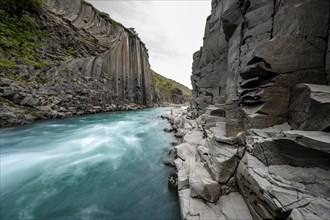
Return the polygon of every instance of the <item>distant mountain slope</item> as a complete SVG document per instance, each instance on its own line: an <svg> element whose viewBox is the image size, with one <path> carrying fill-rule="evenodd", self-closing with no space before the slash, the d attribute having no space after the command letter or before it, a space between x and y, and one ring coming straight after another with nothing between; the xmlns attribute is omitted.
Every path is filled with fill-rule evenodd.
<svg viewBox="0 0 330 220"><path fill-rule="evenodd" d="M158 89L158 94L159 102L163 103L166 102L171 103L175 103L177 104L185 102L190 101L192 93L190 89L187 87L171 79L169 79L159 74L152 70L156 88Z"/></svg>

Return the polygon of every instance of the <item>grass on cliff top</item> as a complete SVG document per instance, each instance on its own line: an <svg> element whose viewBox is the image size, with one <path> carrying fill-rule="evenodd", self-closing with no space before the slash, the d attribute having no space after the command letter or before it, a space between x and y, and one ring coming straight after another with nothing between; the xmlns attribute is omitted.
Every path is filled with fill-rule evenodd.
<svg viewBox="0 0 330 220"><path fill-rule="evenodd" d="M36 67L40 67L48 65L47 61L43 59L41 55L38 51L43 45L43 39L47 37L47 32L42 30L39 28L33 13L25 11L20 12L20 15L14 14L0 7L0 67L15 68L19 64L31 65Z"/></svg>
<svg viewBox="0 0 330 220"><path fill-rule="evenodd" d="M192 93L190 89L183 85L173 80L166 78L159 74L153 71L152 70L155 81L156 87L164 91L169 95L173 93L176 89L180 89L183 93L183 96L186 101L190 100Z"/></svg>

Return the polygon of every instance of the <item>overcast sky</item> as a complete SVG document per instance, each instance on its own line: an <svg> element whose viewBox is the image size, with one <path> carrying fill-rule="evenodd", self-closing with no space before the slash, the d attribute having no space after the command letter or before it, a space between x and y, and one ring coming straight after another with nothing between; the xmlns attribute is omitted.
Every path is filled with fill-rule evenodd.
<svg viewBox="0 0 330 220"><path fill-rule="evenodd" d="M108 13L110 17L128 27L134 27L142 40L146 45L149 51L151 68L164 76L175 80L191 88L190 78L192 63L192 54L202 46L202 41L207 17L210 13L211 7L211 0L118 0L86 0L95 6L98 10Z"/></svg>

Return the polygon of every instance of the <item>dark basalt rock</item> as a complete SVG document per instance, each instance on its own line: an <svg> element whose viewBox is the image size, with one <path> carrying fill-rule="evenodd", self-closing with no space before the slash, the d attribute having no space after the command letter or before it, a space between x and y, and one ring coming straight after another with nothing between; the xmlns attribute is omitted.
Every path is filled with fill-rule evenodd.
<svg viewBox="0 0 330 220"><path fill-rule="evenodd" d="M179 188L179 197L183 219L206 216L210 219L221 219L224 208L229 202L221 203L224 193L238 189L249 209L246 215L232 219L249 219L250 213L256 220L269 219L329 219L330 167L330 141L329 137L330 125L330 89L329 85L330 71L330 34L329 25L330 2L326 0L212 0L212 14L207 18L203 47L194 56L192 76L193 96L189 116L196 119L207 140L199 144L192 162L178 161L177 167L179 176L195 175L187 180L183 178L185 189ZM215 204L216 210L220 210L220 217L212 217L212 210L204 211L203 207L207 207L218 198L220 192L219 200ZM204 123L205 118L224 117L222 122L218 120L214 123ZM195 170L199 164L207 164L207 172L203 169ZM217 184L212 184L214 180L221 184L221 191L217 190ZM237 203L233 207L243 208L245 204ZM225 115L220 111L212 114L217 108L224 109ZM203 198L198 202L194 201L194 197ZM189 141L186 135L183 140Z"/></svg>
<svg viewBox="0 0 330 220"><path fill-rule="evenodd" d="M310 84L299 84L293 88L291 93L289 122L294 129L314 131L319 131L317 130L325 131L329 131L330 125L330 86Z"/></svg>
<svg viewBox="0 0 330 220"><path fill-rule="evenodd" d="M178 176L177 172L171 172L169 175L168 182L168 186L169 190L173 192L177 192L178 186Z"/></svg>
<svg viewBox="0 0 330 220"><path fill-rule="evenodd" d="M257 1L253 0L245 1L214 0L212 6L212 12L207 21L205 31L203 47L194 54L192 77L193 95L191 106L197 113L196 117L206 111L209 105L225 104L227 122L227 133L234 136L239 132L252 127L266 127L285 122L289 120L289 109L291 93L294 86L300 83L327 84L329 71L329 41L329 1L323 0L309 0L279 1L267 0ZM245 106L261 106L254 110L245 111ZM249 88L258 91L257 95L247 94ZM232 109L233 105L238 107Z"/></svg>
<svg viewBox="0 0 330 220"><path fill-rule="evenodd" d="M170 147L170 148L166 150L165 160L164 158L163 163L168 166L175 167L175 165L174 161L177 157L176 149L174 147Z"/></svg>
<svg viewBox="0 0 330 220"><path fill-rule="evenodd" d="M264 80L278 75L279 74L266 67L265 63L261 62L260 63L252 64L246 67L240 74L243 79L249 79L258 77L258 79ZM241 88L242 87L246 86L246 84L244 85L243 83L243 86L241 84ZM249 82L251 82L250 80Z"/></svg>

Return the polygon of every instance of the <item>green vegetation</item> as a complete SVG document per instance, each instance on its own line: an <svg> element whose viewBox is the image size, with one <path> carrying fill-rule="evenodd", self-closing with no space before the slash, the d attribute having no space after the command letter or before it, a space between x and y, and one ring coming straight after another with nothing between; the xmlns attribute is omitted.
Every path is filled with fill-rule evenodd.
<svg viewBox="0 0 330 220"><path fill-rule="evenodd" d="M0 57L0 67L18 68L16 67L18 67L15 61L14 61Z"/></svg>
<svg viewBox="0 0 330 220"><path fill-rule="evenodd" d="M185 101L189 101L191 97L192 93L190 89L183 85L175 81L164 77L157 73L153 71L152 70L156 86L162 93L165 93L165 95L170 96L174 93L176 93L176 91L181 90L183 94Z"/></svg>
<svg viewBox="0 0 330 220"><path fill-rule="evenodd" d="M73 57L75 54L73 47L71 47L71 46L67 48L67 55Z"/></svg>
<svg viewBox="0 0 330 220"><path fill-rule="evenodd" d="M27 12L31 12L35 13L40 11L42 2L44 0L1 0L0 3L0 9L12 15L19 16L20 16Z"/></svg>
<svg viewBox="0 0 330 220"><path fill-rule="evenodd" d="M36 67L40 67L44 66L48 64L39 51L43 45L43 41L47 36L47 32L39 28L33 13L23 10L21 16L11 14L11 13L6 10L2 10L4 6L4 2L1 2L0 17L0 67L5 67L10 68L17 67L17 64L22 64L31 65ZM14 1L10 0L13 2L21 2L19 1ZM8 1L4 1L9 4Z"/></svg>
<svg viewBox="0 0 330 220"><path fill-rule="evenodd" d="M42 39L48 36L47 35L46 31L41 31L35 18L41 11L41 4L43 0L1 0L0 4L0 67L13 68L17 67L18 64L22 64L31 65L37 67L41 67L49 64L41 56L40 52L38 50L43 46Z"/></svg>

